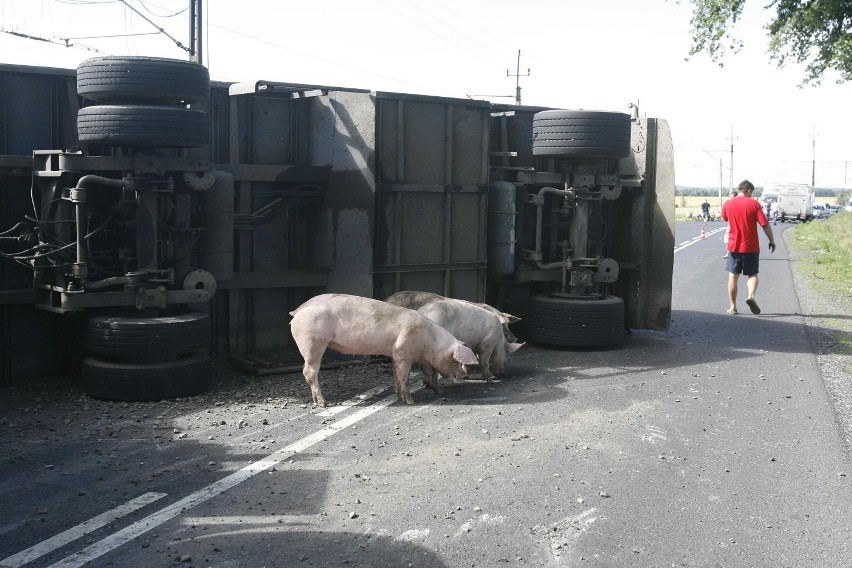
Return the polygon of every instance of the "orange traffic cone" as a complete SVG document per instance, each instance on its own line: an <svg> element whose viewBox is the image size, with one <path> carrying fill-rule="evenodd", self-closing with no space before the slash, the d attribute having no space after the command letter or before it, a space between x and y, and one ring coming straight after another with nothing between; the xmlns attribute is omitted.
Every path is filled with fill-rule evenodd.
<svg viewBox="0 0 852 568"><path fill-rule="evenodd" d="M705 240L706 238L704 225L702 225L700 235L700 240Z"/></svg>

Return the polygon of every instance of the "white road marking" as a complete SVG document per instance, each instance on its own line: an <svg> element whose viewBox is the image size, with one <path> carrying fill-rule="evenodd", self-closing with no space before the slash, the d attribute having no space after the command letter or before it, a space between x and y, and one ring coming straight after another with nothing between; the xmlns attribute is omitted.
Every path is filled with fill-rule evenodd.
<svg viewBox="0 0 852 568"><path fill-rule="evenodd" d="M367 400L387 390L388 386L377 386L348 400L343 402L339 405L329 408L317 413L316 416L325 417L329 417L334 416L354 406L362 405Z"/></svg>
<svg viewBox="0 0 852 568"><path fill-rule="evenodd" d="M708 233L705 233L705 238L701 239L700 235L690 240L680 244L679 246L674 249L675 253L697 243L715 234L723 231L727 228L723 226L713 230Z"/></svg>
<svg viewBox="0 0 852 568"><path fill-rule="evenodd" d="M111 510L107 511L44 541L0 561L0 568L10 568L22 566L104 526L121 517L131 513L167 495L168 494L149 492Z"/></svg>
<svg viewBox="0 0 852 568"><path fill-rule="evenodd" d="M211 499L264 471L330 437L336 433L384 409L397 401L399 396L393 394L354 413L269 455L265 458L251 464L218 481L211 484L127 527L50 566L49 568L78 568L180 515L187 510ZM416 384L409 389L413 393L423 387Z"/></svg>

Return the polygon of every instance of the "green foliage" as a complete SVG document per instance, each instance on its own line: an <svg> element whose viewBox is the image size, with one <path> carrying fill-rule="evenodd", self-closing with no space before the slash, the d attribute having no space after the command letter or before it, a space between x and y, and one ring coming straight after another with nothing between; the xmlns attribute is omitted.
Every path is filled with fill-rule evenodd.
<svg viewBox="0 0 852 568"><path fill-rule="evenodd" d="M835 204L845 206L852 197L852 192L847 190L843 190L836 194Z"/></svg>
<svg viewBox="0 0 852 568"><path fill-rule="evenodd" d="M770 59L782 67L790 61L805 64L805 75L802 84L819 84L829 69L838 73L837 83L842 83L852 79L852 5L849 0L771 0L766 9L775 8L775 16L767 26ZM691 20L693 43L690 55L706 52L714 62L722 65L722 60L728 52L736 53L742 48L743 42L733 37L729 31L742 14L746 0L690 0L694 6L693 16Z"/></svg>
<svg viewBox="0 0 852 568"><path fill-rule="evenodd" d="M800 250L807 251L807 268L817 280L847 296L852 295L852 214L843 212L833 215L824 221L805 223L797 226L794 231L793 245Z"/></svg>
<svg viewBox="0 0 852 568"><path fill-rule="evenodd" d="M785 239L796 253L797 261L795 272L804 278L808 290L831 299L831 302L844 304L852 298L852 214L843 212L833 215L826 220L801 224L795 227L792 239ZM843 314L849 313L848 308L843 305L835 305L823 315L817 316L819 325L832 334L833 341L832 352L843 355L852 355L852 333L850 333L850 323ZM845 364L846 373L852 372Z"/></svg>

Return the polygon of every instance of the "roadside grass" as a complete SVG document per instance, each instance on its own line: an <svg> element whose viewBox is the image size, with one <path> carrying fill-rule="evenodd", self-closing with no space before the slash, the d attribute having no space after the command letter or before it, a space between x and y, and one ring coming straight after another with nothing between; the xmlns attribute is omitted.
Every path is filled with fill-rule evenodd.
<svg viewBox="0 0 852 568"><path fill-rule="evenodd" d="M852 302L852 213L838 213L823 221L804 223L795 227L791 244L801 256L799 272L810 287L816 291L838 298L843 302ZM852 322L839 316L831 325L837 352L847 355L852 354ZM837 315L842 316L848 308L838 306Z"/></svg>

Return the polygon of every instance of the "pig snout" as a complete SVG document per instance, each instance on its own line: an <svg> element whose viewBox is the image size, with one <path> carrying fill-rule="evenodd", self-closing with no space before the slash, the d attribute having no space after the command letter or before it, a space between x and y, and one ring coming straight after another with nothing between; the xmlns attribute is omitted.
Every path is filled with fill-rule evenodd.
<svg viewBox="0 0 852 568"><path fill-rule="evenodd" d="M468 374L467 365L474 365L478 363L478 359L472 350L461 342L459 342L453 346L451 355L445 363L444 370L441 370L441 374L451 379L456 382L465 378Z"/></svg>

